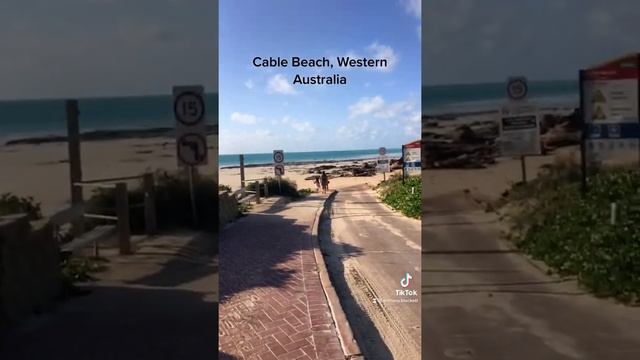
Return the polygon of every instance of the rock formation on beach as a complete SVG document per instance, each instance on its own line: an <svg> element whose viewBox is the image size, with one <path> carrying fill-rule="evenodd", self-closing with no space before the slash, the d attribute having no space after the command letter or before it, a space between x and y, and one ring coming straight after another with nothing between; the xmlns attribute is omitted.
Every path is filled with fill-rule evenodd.
<svg viewBox="0 0 640 360"><path fill-rule="evenodd" d="M500 156L497 142L499 134L499 113L487 113L493 119L481 120L465 123L441 116L435 117L423 116L422 166L426 169L443 168L483 168L496 162L496 157ZM543 154L548 153L559 147L580 144L580 121L578 109L568 114L547 113L543 116L541 124L541 138Z"/></svg>
<svg viewBox="0 0 640 360"><path fill-rule="evenodd" d="M376 174L376 161L362 161L364 162L355 161L351 164L343 165L330 165L332 164L319 165L308 169L308 173L313 175L306 177L305 180L313 180L321 175L324 170L328 174L330 178L345 177L350 177L373 176ZM402 159L391 159L390 163L391 170L402 168Z"/></svg>

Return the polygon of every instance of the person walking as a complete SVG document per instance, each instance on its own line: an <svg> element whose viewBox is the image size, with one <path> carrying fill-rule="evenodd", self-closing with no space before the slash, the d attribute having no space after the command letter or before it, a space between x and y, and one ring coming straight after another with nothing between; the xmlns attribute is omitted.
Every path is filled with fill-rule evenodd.
<svg viewBox="0 0 640 360"><path fill-rule="evenodd" d="M319 193L321 188L320 179L320 177L318 176L316 176L314 182L314 183L316 187L316 192L318 192Z"/></svg>
<svg viewBox="0 0 640 360"><path fill-rule="evenodd" d="M321 177L321 182L323 193L324 194L328 191L328 187L329 183L328 177L325 171L323 171Z"/></svg>

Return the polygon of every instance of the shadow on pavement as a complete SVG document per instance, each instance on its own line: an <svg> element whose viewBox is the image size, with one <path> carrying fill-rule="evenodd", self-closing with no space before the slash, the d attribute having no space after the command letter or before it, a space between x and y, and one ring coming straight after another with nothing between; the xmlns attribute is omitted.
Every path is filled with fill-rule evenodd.
<svg viewBox="0 0 640 360"><path fill-rule="evenodd" d="M278 213L283 207L278 210L272 207L272 213L252 213L238 220L231 226L224 229L220 237L219 248L221 254L220 261L220 302L225 303L236 294L255 288L269 287L278 288L284 287L290 279L295 276L298 270L289 268L284 264L299 255L301 251L310 249L309 226L296 224L294 220L286 218Z"/></svg>
<svg viewBox="0 0 640 360"><path fill-rule="evenodd" d="M351 326L355 338L366 359L393 359L393 356L370 317L360 306L350 290L346 280L349 275L345 273L344 260L350 258L357 257L362 254L362 249L348 244L332 245L332 230L329 210L338 192L334 192L327 201L320 220L318 237L322 252L329 271L332 284L336 288L342 307Z"/></svg>
<svg viewBox="0 0 640 360"><path fill-rule="evenodd" d="M87 296L73 299L59 306L55 312L30 319L18 328L12 330L7 336L0 351L0 358L13 360L42 359L90 359L95 360L132 359L215 359L217 355L217 324L218 318L217 303L203 298L203 294L187 290L135 288L101 286L92 288L93 292Z"/></svg>
<svg viewBox="0 0 640 360"><path fill-rule="evenodd" d="M217 236L217 234L209 233L202 233L195 236L182 246L177 249L171 244L155 244L151 241L146 247L172 251L175 255L156 272L138 279L126 282L129 284L136 284L149 286L170 287L175 287L207 277L218 272L218 266L214 264L213 259L216 253L216 241L212 238ZM143 249L135 254L142 256L166 256L166 253L156 253L151 250Z"/></svg>

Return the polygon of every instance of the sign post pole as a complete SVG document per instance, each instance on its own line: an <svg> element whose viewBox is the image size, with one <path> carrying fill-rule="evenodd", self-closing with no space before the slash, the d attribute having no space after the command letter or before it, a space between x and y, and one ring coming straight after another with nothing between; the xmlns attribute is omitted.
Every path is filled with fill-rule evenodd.
<svg viewBox="0 0 640 360"><path fill-rule="evenodd" d="M521 163L522 177L522 181L525 185L527 182L526 163L526 157L527 156L523 155L521 157Z"/></svg>
<svg viewBox="0 0 640 360"><path fill-rule="evenodd" d="M402 156L403 160L402 173L402 182L404 185L406 175L405 171L406 167L406 158L405 145L402 145Z"/></svg>
<svg viewBox="0 0 640 360"><path fill-rule="evenodd" d="M189 166L189 181L190 195L191 207L193 219L194 226L197 227L199 223L198 220L198 216L195 196L194 181L194 166Z"/></svg>
<svg viewBox="0 0 640 360"><path fill-rule="evenodd" d="M203 96L204 90L202 86L177 86L173 88L174 104L173 108L176 121L176 147L178 162L178 166L183 167L187 172L189 187L192 218L194 227L199 227L195 189L195 178L197 171L197 166L206 165L208 161L208 151L206 135L206 127L204 122L205 116L205 105Z"/></svg>
<svg viewBox="0 0 640 360"><path fill-rule="evenodd" d="M587 189L587 174L586 143L587 133L588 129L585 116L584 105L584 86L583 88L585 70L580 70L579 77L580 104L580 108L579 113L582 132L581 133L580 149L581 159L581 190L583 195L586 195Z"/></svg>

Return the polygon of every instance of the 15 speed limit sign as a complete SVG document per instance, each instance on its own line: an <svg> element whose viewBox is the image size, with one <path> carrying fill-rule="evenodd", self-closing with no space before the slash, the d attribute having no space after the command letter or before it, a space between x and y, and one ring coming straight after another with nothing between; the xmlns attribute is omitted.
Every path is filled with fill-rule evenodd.
<svg viewBox="0 0 640 360"><path fill-rule="evenodd" d="M206 126L204 122L205 116L205 104L203 95L204 91L203 86L177 86L173 88L173 99L174 97L173 109L176 122L176 145L178 162L179 166L195 166L207 164Z"/></svg>

